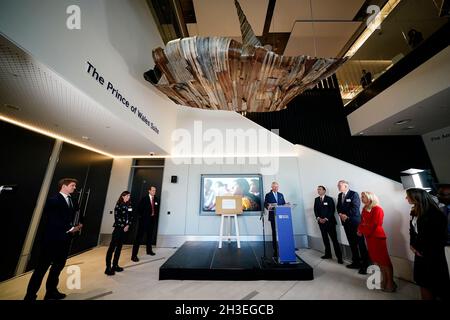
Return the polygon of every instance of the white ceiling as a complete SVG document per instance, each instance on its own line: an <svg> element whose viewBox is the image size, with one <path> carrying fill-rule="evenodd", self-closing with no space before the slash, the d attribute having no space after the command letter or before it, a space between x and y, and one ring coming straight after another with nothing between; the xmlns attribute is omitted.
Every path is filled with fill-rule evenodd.
<svg viewBox="0 0 450 320"><path fill-rule="evenodd" d="M336 57L358 28L362 22L352 22L353 19L364 3L364 0L277 0L271 22L269 33L291 33L284 54L288 56L306 55L322 57ZM235 6L233 0L193 0L197 23L186 24L190 36L219 36L230 37L241 42L241 34L239 22ZM268 0L238 0L256 35L262 36L268 6ZM312 26L311 20L315 20Z"/></svg>
<svg viewBox="0 0 450 320"><path fill-rule="evenodd" d="M306 55L327 58L336 57L353 34L354 34L361 24L361 22L302 22L296 21L283 55L292 56Z"/></svg>
<svg viewBox="0 0 450 320"><path fill-rule="evenodd" d="M63 137L115 156L132 155L146 155L150 152L162 154L162 150L156 146L142 133L127 125L120 119L51 70L38 62L4 38L0 36L0 115L25 124ZM85 141L82 136L86 136L90 139Z"/></svg>
<svg viewBox="0 0 450 320"><path fill-rule="evenodd" d="M275 6L274 12L270 29L270 32L290 32L293 30L295 21L300 20L329 20L333 21L337 20L346 21L350 21L353 19L364 3L364 0L281 0L277 0Z"/></svg>
<svg viewBox="0 0 450 320"><path fill-rule="evenodd" d="M193 0L197 23L197 35L203 36L241 37L240 25L235 5L233 0ZM246 16L253 30L257 36L262 36L269 0L239 0L240 5Z"/></svg>

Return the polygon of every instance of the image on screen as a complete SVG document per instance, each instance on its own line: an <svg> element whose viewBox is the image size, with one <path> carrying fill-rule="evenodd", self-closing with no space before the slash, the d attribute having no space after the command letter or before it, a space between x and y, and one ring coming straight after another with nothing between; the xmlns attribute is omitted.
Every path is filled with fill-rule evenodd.
<svg viewBox="0 0 450 320"><path fill-rule="evenodd" d="M260 214L263 209L262 202L262 186L262 176L259 174L205 174L201 176L201 190L200 213L206 215L211 214L215 214L216 196L224 196L235 195L242 196L242 203L244 214Z"/></svg>

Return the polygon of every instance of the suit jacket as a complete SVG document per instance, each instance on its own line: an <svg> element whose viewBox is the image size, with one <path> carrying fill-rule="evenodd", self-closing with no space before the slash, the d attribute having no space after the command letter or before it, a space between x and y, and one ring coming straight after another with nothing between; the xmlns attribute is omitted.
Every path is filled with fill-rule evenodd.
<svg viewBox="0 0 450 320"><path fill-rule="evenodd" d="M44 242L67 241L71 239L73 235L71 233L67 233L74 225L75 214L78 210L78 204L72 200L73 204L73 208L70 208L63 195L59 193L58 194L49 198L46 203L44 211L46 222L44 234Z"/></svg>
<svg viewBox="0 0 450 320"><path fill-rule="evenodd" d="M438 257L437 261L444 256L442 253L446 244L447 236L447 220L445 216L441 211L430 209L417 219L417 225L418 233L416 233L411 221L410 222L410 245L422 254L425 259Z"/></svg>
<svg viewBox="0 0 450 320"><path fill-rule="evenodd" d="M370 212L364 209L362 210L361 221L358 227L358 231L363 234L367 238L379 238L386 239L386 235L382 226L383 225L384 213L383 209L379 206L374 206Z"/></svg>
<svg viewBox="0 0 450 320"><path fill-rule="evenodd" d="M346 197L343 203L342 198L342 193L339 193L338 197L337 212L342 213L347 215L349 219L344 223L349 222L353 224L359 225L361 220L360 209L360 199L358 194L352 190L348 190Z"/></svg>
<svg viewBox="0 0 450 320"><path fill-rule="evenodd" d="M327 224L337 225L335 224L337 224L335 216L335 204L333 198L330 197L326 195L324 196L324 200L322 203L320 200L320 196L316 198L315 199L314 207L314 211L316 218L327 218L328 220ZM318 224L321 225L323 224Z"/></svg>
<svg viewBox="0 0 450 320"><path fill-rule="evenodd" d="M150 197L148 194L139 201L137 212L138 212L139 220L145 223L148 223L155 220L159 215L160 202L158 197L154 195L154 203L155 201L154 207L155 213L154 211L154 216L151 216L151 210L152 210L150 201Z"/></svg>
<svg viewBox="0 0 450 320"><path fill-rule="evenodd" d="M268 208L269 204L272 203L277 203L278 205L282 205L286 204L286 202L282 193L278 192L277 193L277 198L279 199L275 199L275 196L274 196L272 191L271 191L265 195L264 207L267 208ZM274 212L275 211L271 210L269 212L269 217L268 217L270 221L274 221Z"/></svg>

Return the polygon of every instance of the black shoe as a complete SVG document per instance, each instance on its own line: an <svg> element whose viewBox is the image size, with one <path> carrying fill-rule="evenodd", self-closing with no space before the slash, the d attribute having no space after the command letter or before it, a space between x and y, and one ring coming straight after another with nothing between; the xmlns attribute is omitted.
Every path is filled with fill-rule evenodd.
<svg viewBox="0 0 450 320"><path fill-rule="evenodd" d="M61 300L65 298L66 296L67 295L59 292L59 291L56 291L52 292L47 292L44 298L44 300Z"/></svg>
<svg viewBox="0 0 450 320"><path fill-rule="evenodd" d="M325 255L320 257L322 258L320 259L332 259L332 256L330 255Z"/></svg>
<svg viewBox="0 0 450 320"><path fill-rule="evenodd" d="M361 274L367 274L368 265L366 264L362 264L360 268L359 269L358 273Z"/></svg>
<svg viewBox="0 0 450 320"><path fill-rule="evenodd" d="M131 256L131 260L134 262L139 262L139 258L137 256L133 256L132 258Z"/></svg>
<svg viewBox="0 0 450 320"><path fill-rule="evenodd" d="M105 273L105 274L110 276L115 275L115 273L114 269L109 268L107 267L104 273Z"/></svg>
<svg viewBox="0 0 450 320"><path fill-rule="evenodd" d="M156 254L152 251L148 252L147 251L147 255L149 255L153 256Z"/></svg>
<svg viewBox="0 0 450 320"><path fill-rule="evenodd" d="M360 269L361 267L361 265L356 263L352 263L346 266L346 267L350 269Z"/></svg>
<svg viewBox="0 0 450 320"><path fill-rule="evenodd" d="M338 264L343 264L344 263L342 259L338 259Z"/></svg>
<svg viewBox="0 0 450 320"><path fill-rule="evenodd" d="M35 301L37 299L37 295L36 294L32 295L30 294L26 294L25 298L24 296L24 301Z"/></svg>
<svg viewBox="0 0 450 320"><path fill-rule="evenodd" d="M121 267L117 265L118 266L114 266L113 269L115 272L122 272L124 269Z"/></svg>

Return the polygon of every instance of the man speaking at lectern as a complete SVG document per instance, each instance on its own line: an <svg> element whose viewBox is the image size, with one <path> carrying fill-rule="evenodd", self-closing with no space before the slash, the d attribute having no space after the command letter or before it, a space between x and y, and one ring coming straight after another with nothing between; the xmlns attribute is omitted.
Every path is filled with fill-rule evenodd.
<svg viewBox="0 0 450 320"><path fill-rule="evenodd" d="M279 206L286 204L283 194L278 192L279 186L278 182L272 182L271 191L265 195L265 199L264 204L265 208L269 210L269 214L268 218L270 222L272 231L272 242L274 254L275 259L278 256L277 239L275 222L274 207L269 205L274 204Z"/></svg>

